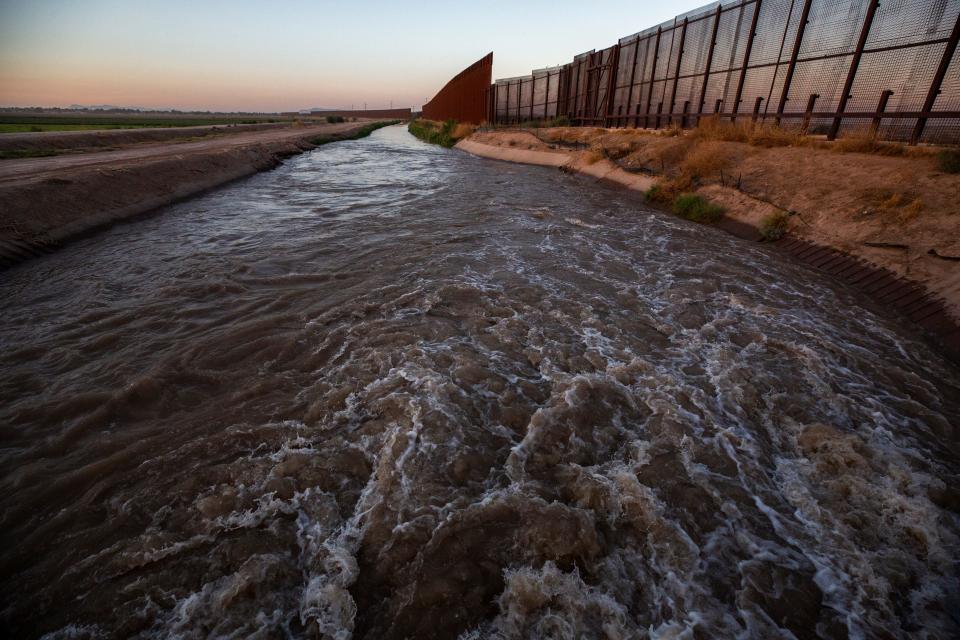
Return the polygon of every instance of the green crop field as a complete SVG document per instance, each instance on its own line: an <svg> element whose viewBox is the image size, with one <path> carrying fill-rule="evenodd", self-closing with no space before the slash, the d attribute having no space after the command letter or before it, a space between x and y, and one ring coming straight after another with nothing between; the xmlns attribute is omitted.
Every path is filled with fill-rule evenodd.
<svg viewBox="0 0 960 640"><path fill-rule="evenodd" d="M273 123L287 120L279 116L271 117L155 117L119 115L59 115L39 114L35 115L21 114L0 114L0 133L118 129L178 127L242 124Z"/></svg>

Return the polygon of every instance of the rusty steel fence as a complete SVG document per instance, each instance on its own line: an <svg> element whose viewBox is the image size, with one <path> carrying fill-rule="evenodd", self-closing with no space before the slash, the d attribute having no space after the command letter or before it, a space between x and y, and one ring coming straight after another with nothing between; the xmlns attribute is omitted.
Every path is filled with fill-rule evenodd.
<svg viewBox="0 0 960 640"><path fill-rule="evenodd" d="M497 80L488 91L486 120L502 125L566 116L573 125L615 127L694 127L704 116L767 122L832 139L840 135L871 133L885 139L945 143L960 143L960 0L788 0L739 0L711 4L630 36L605 49L581 54L564 66L536 71L527 76Z"/></svg>
<svg viewBox="0 0 960 640"><path fill-rule="evenodd" d="M432 100L423 106L422 117L432 120L447 120L452 119L462 122L478 124L489 120L489 98L492 75L493 54L490 53L465 69L448 82Z"/></svg>

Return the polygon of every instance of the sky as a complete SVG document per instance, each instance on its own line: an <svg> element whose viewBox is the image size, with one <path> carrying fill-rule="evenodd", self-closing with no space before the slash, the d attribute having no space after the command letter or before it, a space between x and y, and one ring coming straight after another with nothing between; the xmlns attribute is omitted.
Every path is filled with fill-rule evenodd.
<svg viewBox="0 0 960 640"><path fill-rule="evenodd" d="M532 0L465 2L274 0L0 0L0 106L114 105L162 109L275 112L317 107L350 108L420 107L455 74L490 51L494 51L494 78L524 75L534 69L566 63L578 53L615 44L616 40L708 3L703 0L664 2L629 0Z"/></svg>

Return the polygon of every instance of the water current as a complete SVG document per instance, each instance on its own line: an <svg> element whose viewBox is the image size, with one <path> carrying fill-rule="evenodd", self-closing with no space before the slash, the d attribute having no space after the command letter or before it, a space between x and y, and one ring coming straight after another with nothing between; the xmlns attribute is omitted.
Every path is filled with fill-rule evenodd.
<svg viewBox="0 0 960 640"><path fill-rule="evenodd" d="M764 247L646 208L636 195L552 170L501 163L423 144L397 126L358 141L332 144L289 160L274 170L78 240L57 253L0 273L0 624L9 638L564 638L956 638L960 632L960 372L907 324L848 289Z"/></svg>

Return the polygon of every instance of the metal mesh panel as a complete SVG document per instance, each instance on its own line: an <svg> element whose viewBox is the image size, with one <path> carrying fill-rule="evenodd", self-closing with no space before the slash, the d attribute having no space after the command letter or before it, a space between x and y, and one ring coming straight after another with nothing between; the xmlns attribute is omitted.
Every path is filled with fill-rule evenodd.
<svg viewBox="0 0 960 640"><path fill-rule="evenodd" d="M799 54L801 58L853 52L866 14L868 3L861 0L812 0L809 16Z"/></svg>
<svg viewBox="0 0 960 640"><path fill-rule="evenodd" d="M672 28L668 31L664 31L661 35L660 44L658 51L657 67L654 75L655 79L662 79L668 77L671 73L672 50L674 47L674 38L677 42L675 46L679 46L679 28Z"/></svg>
<svg viewBox="0 0 960 640"><path fill-rule="evenodd" d="M675 114L683 113L685 103L689 103L687 113L696 114L700 95L702 78L697 76L696 78L682 78L677 81L676 101L672 111Z"/></svg>
<svg viewBox="0 0 960 640"><path fill-rule="evenodd" d="M844 83L851 63L852 55L822 59L798 63L793 78L784 112L789 113L804 112L810 94L819 94L816 104L816 111L835 110L839 105Z"/></svg>
<svg viewBox="0 0 960 640"><path fill-rule="evenodd" d="M776 67L768 66L748 70L745 77L741 103L738 112L743 113L752 113L756 98L762 98L761 114L765 111L765 107L769 97L774 75L776 71Z"/></svg>
<svg viewBox="0 0 960 640"><path fill-rule="evenodd" d="M933 111L960 111L960 49L956 49L941 86L941 92L934 101ZM931 120L927 125L922 140L926 142L935 142L956 144L960 142L960 119L951 118Z"/></svg>
<svg viewBox="0 0 960 640"><path fill-rule="evenodd" d="M852 96L846 108L851 111L871 111L875 109L882 91L888 89L894 92L890 98L887 107L887 111L917 111L921 109L940 59L943 55L945 44L900 49L864 54L851 91Z"/></svg>
<svg viewBox="0 0 960 640"><path fill-rule="evenodd" d="M940 94L936 97L933 108L934 111L960 111L960 47L954 53L949 67L943 81ZM942 55L942 49L937 47L936 59L939 60ZM936 60L932 60L928 64L931 68L936 65ZM929 82L923 83L922 81L918 88L927 86Z"/></svg>
<svg viewBox="0 0 960 640"><path fill-rule="evenodd" d="M742 65L746 40L746 33L749 28L754 4L723 11L720 17L711 72L738 68Z"/></svg>
<svg viewBox="0 0 960 640"><path fill-rule="evenodd" d="M960 12L960 0L935 0L931 2L919 2L915 0L883 0L877 10L866 44L868 49L926 42L947 37L954 25Z"/></svg>
<svg viewBox="0 0 960 640"><path fill-rule="evenodd" d="M728 105L733 99L733 92L735 88L735 84L739 76L737 72L723 72L711 74L708 80L707 90L704 97L703 113L715 113L716 101L721 99L721 106L719 112L729 111Z"/></svg>
<svg viewBox="0 0 960 640"><path fill-rule="evenodd" d="M532 105L532 95L533 81L531 77L522 81L520 85L520 94L518 119L522 121L530 118L530 113Z"/></svg>
<svg viewBox="0 0 960 640"><path fill-rule="evenodd" d="M616 77L616 87L622 87L629 86L633 69L632 62L639 44L637 41L633 41L628 44L621 45L620 54L621 63L619 64Z"/></svg>
<svg viewBox="0 0 960 640"><path fill-rule="evenodd" d="M546 112L547 90L547 73L538 74L536 72L533 77L532 96L533 100L532 117L535 119L544 117Z"/></svg>
<svg viewBox="0 0 960 640"><path fill-rule="evenodd" d="M750 61L750 66L773 63L779 61L784 44L785 31L789 28L788 21L792 17L793 0L764 0L761 4L761 8L758 20L756 34ZM788 51L790 45L786 45Z"/></svg>
<svg viewBox="0 0 960 640"><path fill-rule="evenodd" d="M707 59L709 52L714 20L713 14L688 24L685 37L684 48L681 61L679 75L701 74L705 71Z"/></svg>

